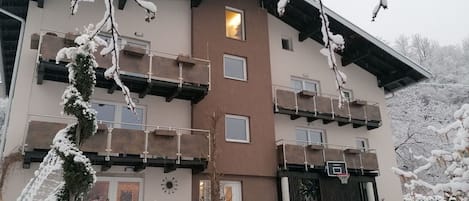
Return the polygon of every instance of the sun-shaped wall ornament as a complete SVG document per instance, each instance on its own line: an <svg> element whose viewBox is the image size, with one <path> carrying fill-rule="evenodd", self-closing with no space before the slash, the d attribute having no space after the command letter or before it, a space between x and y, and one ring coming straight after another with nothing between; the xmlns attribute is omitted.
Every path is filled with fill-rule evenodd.
<svg viewBox="0 0 469 201"><path fill-rule="evenodd" d="M176 178L174 177L164 177L166 178L162 179L161 188L162 189L164 193L170 194L174 194L178 189L178 182Z"/></svg>

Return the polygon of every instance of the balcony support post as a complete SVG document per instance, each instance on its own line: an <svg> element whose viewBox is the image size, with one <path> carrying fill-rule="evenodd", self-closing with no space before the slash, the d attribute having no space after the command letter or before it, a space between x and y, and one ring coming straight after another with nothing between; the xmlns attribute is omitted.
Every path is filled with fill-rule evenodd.
<svg viewBox="0 0 469 201"><path fill-rule="evenodd" d="M298 101L298 93L295 92L295 114L298 114L299 110Z"/></svg>
<svg viewBox="0 0 469 201"><path fill-rule="evenodd" d="M304 145L303 148L304 157L304 161L305 171L308 172L308 164L306 150L307 145Z"/></svg>
<svg viewBox="0 0 469 201"><path fill-rule="evenodd" d="M182 135L180 130L178 130L176 131L177 135L177 159L176 164L178 164L178 166L181 162L181 137Z"/></svg>
<svg viewBox="0 0 469 201"><path fill-rule="evenodd" d="M149 153L148 150L148 138L150 131L148 130L146 130L144 131L145 135L145 142L144 147L143 158L144 156L143 161L143 163L147 163L148 153Z"/></svg>
<svg viewBox="0 0 469 201"><path fill-rule="evenodd" d="M212 151L211 132L209 131L207 136L209 145L208 146L208 154L207 158L208 156L208 161L211 161L211 155L212 155L211 151Z"/></svg>
<svg viewBox="0 0 469 201"><path fill-rule="evenodd" d="M106 150L105 148L106 154L105 161L110 161L110 157L112 150L111 144L112 142L112 130L113 130L112 126L108 126L108 133L107 137Z"/></svg>
<svg viewBox="0 0 469 201"><path fill-rule="evenodd" d="M286 147L285 142L282 142L283 152L283 162L284 170L287 170L287 166L286 151Z"/></svg>

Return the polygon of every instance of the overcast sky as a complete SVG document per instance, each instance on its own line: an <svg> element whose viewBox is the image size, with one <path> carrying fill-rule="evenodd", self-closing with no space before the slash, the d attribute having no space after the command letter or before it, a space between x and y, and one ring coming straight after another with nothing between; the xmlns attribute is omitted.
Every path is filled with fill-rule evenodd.
<svg viewBox="0 0 469 201"><path fill-rule="evenodd" d="M385 10L381 10L375 22L371 22L371 18L372 10L379 0L323 0L324 5L328 7L358 26L375 36L379 36L389 42L393 42L395 38L402 34L410 35L417 33L432 39L436 40L445 45L454 44L458 44L464 39L469 37L469 0L388 0L389 8Z"/></svg>

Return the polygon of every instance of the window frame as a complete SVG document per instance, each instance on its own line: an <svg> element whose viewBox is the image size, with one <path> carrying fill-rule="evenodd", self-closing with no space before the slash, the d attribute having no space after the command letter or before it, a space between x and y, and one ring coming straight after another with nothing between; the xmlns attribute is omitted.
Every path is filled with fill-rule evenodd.
<svg viewBox="0 0 469 201"><path fill-rule="evenodd" d="M246 143L246 144L250 143L250 118L246 116L235 115L229 114L225 114L225 141L230 142L242 143ZM246 124L245 123L246 140L232 139L229 138L228 133L227 118L237 119L240 120L244 120Z"/></svg>
<svg viewBox="0 0 469 201"><path fill-rule="evenodd" d="M211 181L208 179L200 179L199 182L199 186L204 188L200 189L199 190L199 194L198 199L200 200L207 201L211 200L211 192L210 194ZM243 199L242 193L243 191L242 186L242 181L228 180L221 180L220 182L219 180L220 198L221 199L223 195L224 197L224 185L227 185L234 184L239 186L239 196L240 200L238 201L242 201ZM203 197L203 199L202 200L201 197L201 196L207 195L207 197ZM202 194L201 195L201 190L204 193ZM236 201L238 200L233 200Z"/></svg>
<svg viewBox="0 0 469 201"><path fill-rule="evenodd" d="M297 143L298 144L303 145L322 145L326 144L326 131L323 129L314 128L302 127L296 127L295 130L295 140ZM311 140L310 131L319 132L321 135L321 141L319 144L317 143L313 143ZM297 136L296 137L298 129L299 130L302 130L307 132L307 141L298 141Z"/></svg>
<svg viewBox="0 0 469 201"><path fill-rule="evenodd" d="M123 128L123 124L125 123L127 123L122 121L122 115L123 107L127 107L127 104L123 103L107 101L99 100L91 100L91 104L102 104L111 105L115 106L114 115L114 120L112 124L113 128L117 128L130 129L128 128ZM135 108L141 109L143 110L142 115L142 129L140 130L145 130L146 120L146 115L147 111L145 106L140 105L136 105ZM103 121L97 119L97 122L100 123L100 121ZM132 129L130 130L134 130L136 129Z"/></svg>
<svg viewBox="0 0 469 201"><path fill-rule="evenodd" d="M319 94L320 94L320 83L319 81L306 78L299 77L295 76L291 76L290 80L290 84L293 85L293 81L301 81L302 87L300 91L295 91L298 90L292 86L296 93L302 92L301 91L306 90L305 87L305 82L307 82L314 83L316 87L316 91L311 91Z"/></svg>
<svg viewBox="0 0 469 201"><path fill-rule="evenodd" d="M141 48L147 51L147 53L150 52L151 48L151 41L142 40L130 37L123 36L119 36L118 41L118 42L122 43L122 40L126 40L124 41L126 42L124 47L128 45L131 46ZM110 33L102 32L101 32L97 34L100 37L104 40L110 40L112 37Z"/></svg>
<svg viewBox="0 0 469 201"><path fill-rule="evenodd" d="M100 177L98 176L96 181L99 182L109 182L108 192L108 196L109 200L117 200L118 186L119 182L132 182L139 183L139 196L138 201L143 201L144 196L143 193L144 185L143 178L137 177L112 177L106 176Z"/></svg>
<svg viewBox="0 0 469 201"><path fill-rule="evenodd" d="M244 41L246 40L245 27L245 20L244 11L240 9L234 8L229 6L225 6L225 37L229 39L239 40L240 41ZM241 35L241 39L236 38L232 37L229 37L227 32L226 31L227 26L226 17L226 11L230 11L232 12L239 13L241 16L241 30L242 28Z"/></svg>
<svg viewBox="0 0 469 201"><path fill-rule="evenodd" d="M244 57L237 56L228 54L224 54L223 57L223 70L224 78L226 78L241 81L247 81L247 59ZM243 64L242 69L243 67L243 78L239 78L230 76L226 74L226 58L233 59L237 59L241 60Z"/></svg>

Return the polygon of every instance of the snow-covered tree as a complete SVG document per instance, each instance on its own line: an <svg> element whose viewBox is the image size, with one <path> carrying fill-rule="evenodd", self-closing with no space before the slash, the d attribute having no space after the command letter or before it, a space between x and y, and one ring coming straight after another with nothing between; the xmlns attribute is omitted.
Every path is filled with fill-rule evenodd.
<svg viewBox="0 0 469 201"><path fill-rule="evenodd" d="M412 198L414 194L414 189L418 186L430 189L436 194L440 194L446 200L461 201L465 201L469 200L469 104L464 104L461 108L454 113L454 121L443 128L437 129L431 126L428 128L440 135L447 136L453 133L454 137L452 139L451 148L449 151L445 150L432 150L430 156L417 155L413 157L416 159L425 163L412 171L404 171L400 169L394 168L394 172L402 178L405 182L405 187L409 189L411 193L410 196ZM418 174L419 174L435 167L438 168L444 168L444 175L448 178L448 182L445 182L433 184L419 178Z"/></svg>
<svg viewBox="0 0 469 201"><path fill-rule="evenodd" d="M127 105L130 110L134 111L135 105L130 96L130 91L121 81L119 75L119 52L125 44L119 42L119 34L117 22L115 17L114 0L103 0L105 4L106 8L103 19L96 24L87 26L82 34L75 39L76 47L64 48L57 53L57 62L68 58L71 62L66 66L69 71L69 84L62 96L63 113L77 117L77 123L72 124L61 130L57 133L53 140L51 148L41 165L35 176L28 184L23 191L18 200L25 201L32 200L42 185L54 168L62 168L62 176L63 182L58 181L58 186L49 196L46 200L77 201L85 200L84 198L92 187L96 180L95 172L92 167L89 159L80 151L79 146L96 132L97 128L96 115L96 111L91 108L90 99L93 93L96 80L95 69L98 65L93 54L97 51L98 46L104 46L100 53L102 55L111 54L112 58L112 65L105 72L106 79L113 79L117 85L121 88ZM146 10L147 14L146 21L154 19L156 12L156 7L153 3L143 0L134 0L137 4ZM79 2L92 0L71 0L71 15L75 14L78 9ZM97 34L103 31L111 34L111 39L109 43L100 38Z"/></svg>

